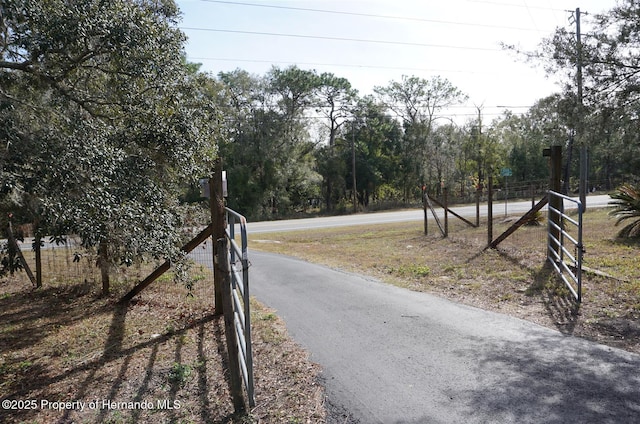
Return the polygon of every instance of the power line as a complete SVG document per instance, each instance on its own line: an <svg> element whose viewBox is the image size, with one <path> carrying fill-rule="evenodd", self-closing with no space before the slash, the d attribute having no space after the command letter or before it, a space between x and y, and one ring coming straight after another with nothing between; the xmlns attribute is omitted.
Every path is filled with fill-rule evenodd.
<svg viewBox="0 0 640 424"><path fill-rule="evenodd" d="M539 31L532 13L531 14L531 9L528 5L526 1L527 0L523 0L525 6L529 16L533 24L536 29L539 33L542 31Z"/></svg>
<svg viewBox="0 0 640 424"><path fill-rule="evenodd" d="M391 15L374 14L357 12L352 12L322 9L275 5L240 2L217 0L199 0L203 2L223 4L265 8L300 11L307 12L331 14L353 16L364 17L421 22L440 24L478 27L498 29L506 29L522 31L540 31L537 29L498 25L494 25L478 23L449 21L430 19L415 17Z"/></svg>
<svg viewBox="0 0 640 424"><path fill-rule="evenodd" d="M507 3L503 2L487 0L467 0L467 2L474 3L492 4L493 5L506 6L520 8L529 7L527 8L534 9L552 11L564 11L563 9L559 9L555 8L539 6L527 6L520 4Z"/></svg>
<svg viewBox="0 0 640 424"><path fill-rule="evenodd" d="M294 65L317 66L344 67L350 68L369 69L397 70L404 71L436 72L449 73L462 73L477 74L496 75L496 72L468 70L438 69L407 67L393 66L350 64L329 63L311 62L287 61L279 61L252 59L217 58L215 57L199 57L191 56L187 58L191 60L216 61L225 61L230 62L253 63L280 64Z"/></svg>
<svg viewBox="0 0 640 424"><path fill-rule="evenodd" d="M364 39L341 37L319 36L297 34L293 34L266 32L250 31L208 28L188 27L180 27L180 29L190 31L200 31L226 33L235 34L254 35L280 37L337 41L355 42L392 45L399 45L421 47L442 48L464 50L483 51L502 52L503 50L498 48L460 46L409 42L382 40Z"/></svg>
<svg viewBox="0 0 640 424"><path fill-rule="evenodd" d="M449 114L451 113L441 114L441 117L458 118L477 118L477 113L457 113ZM300 119L312 120L322 120L328 117L325 115L310 115L308 114L297 117ZM500 117L505 115L501 112L490 112L488 113L483 113L483 117ZM383 115L390 118L402 119L402 116L399 114L390 114L388 113ZM348 121L349 117L348 117L343 118ZM483 128L487 126L484 123Z"/></svg>

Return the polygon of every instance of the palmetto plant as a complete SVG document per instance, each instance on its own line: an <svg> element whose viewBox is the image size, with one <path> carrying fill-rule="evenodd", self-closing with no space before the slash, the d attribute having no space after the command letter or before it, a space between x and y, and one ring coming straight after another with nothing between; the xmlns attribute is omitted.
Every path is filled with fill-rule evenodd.
<svg viewBox="0 0 640 424"><path fill-rule="evenodd" d="M618 234L619 237L640 237L640 186L634 186L630 184L624 184L616 190L617 191L609 196L613 199L609 204L615 207L609 214L617 218L616 226L623 222L627 222L631 220Z"/></svg>

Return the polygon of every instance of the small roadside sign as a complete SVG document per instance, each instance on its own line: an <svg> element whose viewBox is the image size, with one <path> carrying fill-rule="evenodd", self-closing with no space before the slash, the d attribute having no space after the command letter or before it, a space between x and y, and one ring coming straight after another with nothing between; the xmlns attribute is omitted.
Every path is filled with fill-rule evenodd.
<svg viewBox="0 0 640 424"><path fill-rule="evenodd" d="M510 177L513 175L512 172L511 168L502 168L500 172L500 175L503 177Z"/></svg>

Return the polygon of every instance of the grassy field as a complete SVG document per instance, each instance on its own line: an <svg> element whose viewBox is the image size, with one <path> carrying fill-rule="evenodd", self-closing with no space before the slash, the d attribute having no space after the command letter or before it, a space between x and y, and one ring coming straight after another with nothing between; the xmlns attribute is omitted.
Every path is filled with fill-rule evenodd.
<svg viewBox="0 0 640 424"><path fill-rule="evenodd" d="M585 268L596 272L585 272L583 280L583 301L581 305L575 303L564 286L545 263L546 241L546 226L523 227L496 249L484 249L488 240L486 222L479 228L472 228L454 220L450 221L449 238L443 238L434 223L430 223L430 235L424 235L423 222L337 228L276 234L256 234L249 240L252 248L299 257L305 260L352 272L365 274L408 289L433 293L463 303L520 317L561 331L640 353L640 268L638 264L640 245L637 241L622 241L615 238L618 229L605 210L593 210L584 215ZM512 223L513 219L501 217L494 221L494 239Z"/></svg>

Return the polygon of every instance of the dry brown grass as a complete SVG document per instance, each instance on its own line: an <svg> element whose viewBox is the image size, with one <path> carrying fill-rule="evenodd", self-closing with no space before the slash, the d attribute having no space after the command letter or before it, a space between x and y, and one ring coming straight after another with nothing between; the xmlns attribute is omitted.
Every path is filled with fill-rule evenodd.
<svg viewBox="0 0 640 424"><path fill-rule="evenodd" d="M324 390L317 382L318 367L309 361L306 353L288 338L283 324L272 312L255 301L252 311L255 367L256 407L247 413L234 414L229 391L225 359L226 351L223 319L212 315L210 289L195 287L196 297L187 297L187 289L165 278L149 287L128 306L115 303L132 284L122 277L115 283L113 295L109 298L99 297L99 285L89 282L73 283L47 282L44 289L34 291L25 281L13 278L0 281L0 400L35 400L37 409L0 410L0 423L237 423L324 422ZM42 407L41 401L75 401L85 402L85 410L58 411ZM126 405L111 409L104 407L103 401L140 402L131 407ZM158 402L165 402L175 408L158 409ZM96 400L99 407L89 410L89 403ZM139 408L142 404L155 406L153 410Z"/></svg>
<svg viewBox="0 0 640 424"><path fill-rule="evenodd" d="M178 401L181 409L99 409L79 411L28 410L12 411L0 409L0 423L29 423L321 423L325 421L324 391L317 381L318 368L289 338L278 316L254 301L252 311L257 405L250 413L235 415L232 409L224 360L226 350L221 319L212 316L210 290L195 286L196 298L187 298L187 290L165 278L151 286L126 308L116 304L116 299L149 270L133 269L116 277L111 298L99 297L99 285L93 277L73 283L56 273L41 290L32 290L25 278L0 280L0 399L20 400L141 402ZM452 220L449 239L442 239L433 223L427 237L420 222L368 227L357 227L253 236L251 247L300 257L307 260L372 276L413 290L426 291L461 302L527 319L558 330L640 353L640 268L637 264L639 244L615 239L616 229L604 211L592 211L585 216L585 265L613 276L585 275L583 304L578 307L544 264L544 228L531 227L520 230L497 250L483 250L487 240L486 228L468 229ZM495 221L494 236L510 224ZM77 275L93 275L89 268ZM201 267L195 267L197 273L207 272Z"/></svg>
<svg viewBox="0 0 640 424"><path fill-rule="evenodd" d="M432 221L429 227L430 235L425 236L422 222L328 229L280 234L257 234L250 241L253 248L300 257L306 260L376 277L384 281L414 290L429 292L463 303L520 317L561 331L640 353L640 268L637 263L640 246L637 242L620 241L615 238L617 229L605 210L594 210L585 214L585 267L606 272L610 277L586 273L583 280L583 304L577 305L568 294L568 290L556 279L551 269L545 265L545 227L523 227L495 250L484 250L488 240L486 223L476 230L454 220L450 221L450 237L444 240ZM494 239L513 222L500 217L494 221Z"/></svg>

